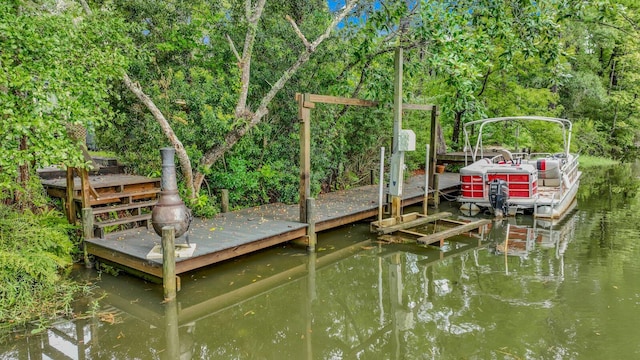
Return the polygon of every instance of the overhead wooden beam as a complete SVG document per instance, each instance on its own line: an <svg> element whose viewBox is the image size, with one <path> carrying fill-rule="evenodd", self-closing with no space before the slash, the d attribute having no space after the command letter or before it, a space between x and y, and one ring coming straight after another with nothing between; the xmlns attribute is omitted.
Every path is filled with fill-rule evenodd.
<svg viewBox="0 0 640 360"><path fill-rule="evenodd" d="M378 102L374 101L365 100L354 98L349 98L330 96L326 95L308 94L309 98L308 99L310 102L317 103L336 104L358 106L369 107L374 107L378 105Z"/></svg>
<svg viewBox="0 0 640 360"><path fill-rule="evenodd" d="M431 111L434 109L435 105L431 105L413 104L408 104L404 103L406 104L402 104L402 110L414 110Z"/></svg>

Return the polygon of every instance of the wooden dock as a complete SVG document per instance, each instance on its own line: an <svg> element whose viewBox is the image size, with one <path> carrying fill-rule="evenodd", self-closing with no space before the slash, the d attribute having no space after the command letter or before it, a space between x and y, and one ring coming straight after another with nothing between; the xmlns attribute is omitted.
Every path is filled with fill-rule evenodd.
<svg viewBox="0 0 640 360"><path fill-rule="evenodd" d="M194 219L189 232L190 243L197 245L192 257L176 258L176 275L180 274L292 240L306 237L307 224L298 221L300 212L298 205L288 205L276 203L218 215L211 219ZM86 251L100 259L156 277L162 277L162 259L147 259L147 255L153 247L161 242L161 238L152 230L144 228L136 228L129 231L115 234L107 234L102 238L91 238L85 240ZM376 216L378 212L378 185L372 185L320 195L316 201L316 231L323 231ZM403 207L422 202L424 197L424 176L414 176L405 182L402 203ZM440 174L439 188L442 193L454 192L459 189L458 173ZM186 242L184 236L175 240L177 244Z"/></svg>

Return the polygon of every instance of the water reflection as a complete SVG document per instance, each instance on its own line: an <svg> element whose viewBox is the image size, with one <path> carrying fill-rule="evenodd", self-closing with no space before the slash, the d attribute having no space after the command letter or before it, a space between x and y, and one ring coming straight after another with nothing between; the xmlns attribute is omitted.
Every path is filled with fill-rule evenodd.
<svg viewBox="0 0 640 360"><path fill-rule="evenodd" d="M638 197L613 190L598 208L590 207L594 198L588 197L561 222L540 222L524 215L494 224L485 238L454 237L444 251L407 244L378 244L364 224L321 235L319 253L310 257L300 248L278 248L191 274L174 304L161 304L161 287L124 276L103 276L101 286L108 294L98 317L61 323L40 336L29 337L0 350L0 358L59 359L329 359L588 358L593 354L605 354L612 358L637 358L640 354L640 343L631 341L640 320L640 291L637 280L640 275L640 231L637 226L640 207ZM600 182L601 189L589 196L599 196L612 186ZM609 204L619 204L608 211Z"/></svg>

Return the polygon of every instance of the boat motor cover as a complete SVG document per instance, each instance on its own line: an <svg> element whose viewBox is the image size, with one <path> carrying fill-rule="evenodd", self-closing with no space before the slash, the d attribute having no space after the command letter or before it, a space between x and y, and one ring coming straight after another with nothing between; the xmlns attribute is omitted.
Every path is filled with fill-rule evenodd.
<svg viewBox="0 0 640 360"><path fill-rule="evenodd" d="M491 205L493 209L496 214L500 211L502 212L502 215L508 214L508 203L507 203L509 196L509 187L507 182L499 179L495 179L489 182L489 200Z"/></svg>

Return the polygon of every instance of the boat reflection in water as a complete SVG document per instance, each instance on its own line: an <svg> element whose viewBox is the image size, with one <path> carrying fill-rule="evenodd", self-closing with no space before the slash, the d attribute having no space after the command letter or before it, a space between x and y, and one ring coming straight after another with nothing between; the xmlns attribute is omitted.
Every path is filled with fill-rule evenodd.
<svg viewBox="0 0 640 360"><path fill-rule="evenodd" d="M508 347L509 352L540 354L538 347L547 351L556 337L502 325L548 315L549 299L557 296L558 287L548 285L548 277L556 277L557 269L530 268L536 259L535 249L555 249L560 258L570 238L572 220L568 218L563 224L547 227L539 223L505 245L509 256L518 254L523 264L511 264L515 271L506 276L499 246L506 236L506 226L492 229L488 238L459 236L449 239L445 251L413 244L382 244L370 239L367 225L361 225L355 233L342 229L334 235L321 233L319 253L308 255L303 248L274 248L265 253L222 264L206 271L195 272L185 280L176 302L160 304L162 287L123 275L116 277L104 275L100 285L107 293L95 318L60 323L39 335L14 343L10 349L0 349L0 358L143 359L328 359L381 358L386 359L427 358L499 358ZM328 236L336 236L335 248L326 240ZM552 349L564 350L560 343ZM350 236L357 239L344 244Z"/></svg>

